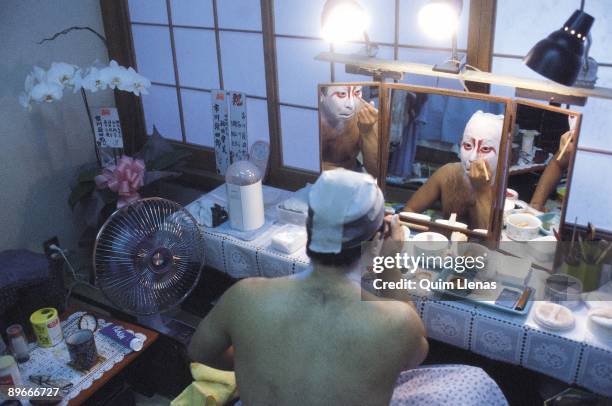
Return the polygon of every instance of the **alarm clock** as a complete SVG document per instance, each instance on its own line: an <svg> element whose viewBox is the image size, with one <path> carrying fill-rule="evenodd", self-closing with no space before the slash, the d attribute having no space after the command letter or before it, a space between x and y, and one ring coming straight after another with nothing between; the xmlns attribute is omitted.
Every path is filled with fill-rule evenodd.
<svg viewBox="0 0 612 406"><path fill-rule="evenodd" d="M84 313L79 319L78 323L79 329L86 330L84 329L90 330L94 333L98 326L98 320L96 316L90 313Z"/></svg>

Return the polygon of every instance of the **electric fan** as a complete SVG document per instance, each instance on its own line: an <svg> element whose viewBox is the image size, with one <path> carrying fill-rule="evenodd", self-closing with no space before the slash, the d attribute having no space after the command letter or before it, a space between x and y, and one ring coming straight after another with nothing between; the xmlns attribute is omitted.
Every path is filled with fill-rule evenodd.
<svg viewBox="0 0 612 406"><path fill-rule="evenodd" d="M160 313L178 306L189 294L198 282L203 265L202 234L196 221L190 213L177 203L161 198L145 198L134 202L114 212L103 225L97 234L93 258L96 283L110 302L122 310L138 316L138 321L163 333L172 333L171 323L163 320Z"/></svg>

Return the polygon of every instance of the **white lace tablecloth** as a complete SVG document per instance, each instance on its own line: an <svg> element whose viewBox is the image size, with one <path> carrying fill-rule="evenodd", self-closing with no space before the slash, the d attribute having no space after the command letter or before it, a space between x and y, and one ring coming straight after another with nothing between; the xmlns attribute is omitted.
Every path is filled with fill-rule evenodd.
<svg viewBox="0 0 612 406"><path fill-rule="evenodd" d="M430 297L414 297L417 308L425 324L429 337L479 354L497 360L525 367L556 378L570 384L577 384L605 396L612 396L612 343L592 334L587 327L586 309L584 305L574 311L576 318L576 327L569 332L551 332L543 329L533 321L533 309L526 317L510 314L483 306L459 301L444 300L434 294ZM275 277L301 272L309 267L309 260L303 248L291 255L286 255L273 249L270 245L272 235L283 228L283 224L273 224L265 233L250 241L244 241L203 226L206 264L234 278L243 278L256 276ZM221 187L212 192L218 199L224 199L224 191ZM278 195L279 189L267 187L263 193ZM266 206L266 216L274 216L272 204ZM289 192L281 191L284 198L289 196ZM537 277L540 271L532 270Z"/></svg>
<svg viewBox="0 0 612 406"><path fill-rule="evenodd" d="M19 365L20 372L25 385L35 387L37 386L28 380L30 375L50 375L52 379L73 383L71 389L63 395L61 405L65 405L82 391L88 388L106 372L113 368L113 366L123 360L132 350L99 333L99 329L94 336L98 354L105 359L96 365L87 373L80 372L68 366L70 357L64 340L52 348L43 348L33 344L28 361ZM68 336L78 328L77 324L79 317L85 312L75 312L61 323L64 337ZM97 325L101 328L109 324L105 320L99 319Z"/></svg>

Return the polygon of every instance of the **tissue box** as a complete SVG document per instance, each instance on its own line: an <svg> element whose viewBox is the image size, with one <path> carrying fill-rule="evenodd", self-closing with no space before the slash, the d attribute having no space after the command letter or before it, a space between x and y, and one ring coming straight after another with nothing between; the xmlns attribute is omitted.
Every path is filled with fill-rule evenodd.
<svg viewBox="0 0 612 406"><path fill-rule="evenodd" d="M305 245L307 241L307 237L306 230L300 227L287 227L275 234L271 242L272 248L287 254L292 254Z"/></svg>
<svg viewBox="0 0 612 406"><path fill-rule="evenodd" d="M307 213L286 209L279 205L277 207L277 220L281 223L288 224L292 224L301 226L305 226L307 218Z"/></svg>

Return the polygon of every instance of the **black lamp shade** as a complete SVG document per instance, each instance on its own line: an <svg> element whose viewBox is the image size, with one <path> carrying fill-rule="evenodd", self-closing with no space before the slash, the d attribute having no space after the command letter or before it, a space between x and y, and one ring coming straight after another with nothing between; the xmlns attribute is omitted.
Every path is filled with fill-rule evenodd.
<svg viewBox="0 0 612 406"><path fill-rule="evenodd" d="M594 21L593 17L582 11L576 10L560 30L553 32L546 38L538 42L530 51L524 59L525 64L533 70L547 78L564 85L570 86L575 83L583 63L584 51L584 42Z"/></svg>

